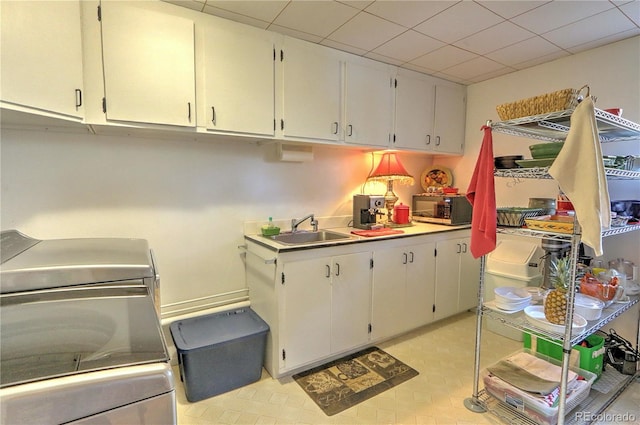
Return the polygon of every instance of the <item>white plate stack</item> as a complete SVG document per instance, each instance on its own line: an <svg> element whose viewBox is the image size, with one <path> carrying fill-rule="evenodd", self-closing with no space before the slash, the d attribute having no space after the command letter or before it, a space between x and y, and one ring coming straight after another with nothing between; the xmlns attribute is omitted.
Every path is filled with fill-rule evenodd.
<svg viewBox="0 0 640 425"><path fill-rule="evenodd" d="M527 290L521 287L513 287L506 286L502 287L498 287L494 289L495 299L495 306L501 310L510 311L518 311L523 309L531 303L532 296Z"/></svg>

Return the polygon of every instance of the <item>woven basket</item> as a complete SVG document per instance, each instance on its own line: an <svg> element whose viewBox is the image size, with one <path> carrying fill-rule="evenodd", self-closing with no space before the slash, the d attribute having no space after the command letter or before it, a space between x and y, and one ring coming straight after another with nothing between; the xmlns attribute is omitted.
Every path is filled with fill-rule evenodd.
<svg viewBox="0 0 640 425"><path fill-rule="evenodd" d="M528 98L509 103L503 104L496 107L497 112L501 120L509 120L523 117L543 114L571 109L575 108L584 97L580 94L585 87L587 91L587 96L589 96L589 87L586 85L579 89L565 89Z"/></svg>

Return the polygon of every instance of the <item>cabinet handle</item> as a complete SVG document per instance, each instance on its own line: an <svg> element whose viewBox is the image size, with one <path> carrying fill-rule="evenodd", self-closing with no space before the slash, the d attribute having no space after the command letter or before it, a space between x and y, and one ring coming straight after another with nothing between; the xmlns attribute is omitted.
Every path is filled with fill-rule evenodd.
<svg viewBox="0 0 640 425"><path fill-rule="evenodd" d="M330 272L331 274L330 267L329 265L326 265L326 273L325 277L328 278L330 278Z"/></svg>
<svg viewBox="0 0 640 425"><path fill-rule="evenodd" d="M409 263L413 263L414 261L414 254L413 252L409 252L410 256L410 258Z"/></svg>
<svg viewBox="0 0 640 425"><path fill-rule="evenodd" d="M333 134L336 135L338 134L338 130L339 126L338 127L338 122L333 122L332 126L334 127Z"/></svg>
<svg viewBox="0 0 640 425"><path fill-rule="evenodd" d="M76 100L76 104L75 105L76 109L82 106L82 93L81 89L75 89Z"/></svg>
<svg viewBox="0 0 640 425"><path fill-rule="evenodd" d="M460 243L457 244L457 249L456 253L458 253L458 254L462 252L462 248Z"/></svg>
<svg viewBox="0 0 640 425"><path fill-rule="evenodd" d="M190 123L191 119L191 102L188 102L188 120Z"/></svg>
<svg viewBox="0 0 640 425"><path fill-rule="evenodd" d="M436 146L440 146L440 136L436 136Z"/></svg>
<svg viewBox="0 0 640 425"><path fill-rule="evenodd" d="M347 130L347 136L351 137L353 133L352 130L353 129L352 125L348 125L347 128L348 132Z"/></svg>
<svg viewBox="0 0 640 425"><path fill-rule="evenodd" d="M403 260L402 264L407 264L408 260L408 258L407 253L403 253Z"/></svg>
<svg viewBox="0 0 640 425"><path fill-rule="evenodd" d="M467 244L465 243L461 244L463 245L463 251L461 252L466 253L467 251Z"/></svg>
<svg viewBox="0 0 640 425"><path fill-rule="evenodd" d="M427 146L430 145L431 141L431 137L432 136L428 135L426 137L426 144Z"/></svg>
<svg viewBox="0 0 640 425"><path fill-rule="evenodd" d="M340 267L339 263L336 263L336 274L334 275L339 276L340 274Z"/></svg>
<svg viewBox="0 0 640 425"><path fill-rule="evenodd" d="M215 107L213 106L211 107L212 111L212 124L216 125L216 118Z"/></svg>

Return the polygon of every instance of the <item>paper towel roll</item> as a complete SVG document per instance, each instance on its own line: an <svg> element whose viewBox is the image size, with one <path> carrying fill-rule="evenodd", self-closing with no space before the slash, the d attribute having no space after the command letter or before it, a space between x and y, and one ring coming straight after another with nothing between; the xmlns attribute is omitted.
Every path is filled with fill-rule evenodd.
<svg viewBox="0 0 640 425"><path fill-rule="evenodd" d="M307 162L313 160L313 152L311 146L293 145L288 145L279 143L277 151L278 153L278 159L283 162Z"/></svg>

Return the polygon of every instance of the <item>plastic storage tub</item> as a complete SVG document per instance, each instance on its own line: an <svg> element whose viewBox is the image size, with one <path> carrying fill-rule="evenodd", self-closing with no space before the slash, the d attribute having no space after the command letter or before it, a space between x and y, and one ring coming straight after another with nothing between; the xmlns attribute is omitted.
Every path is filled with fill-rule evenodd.
<svg viewBox="0 0 640 425"><path fill-rule="evenodd" d="M585 338L590 347L584 347L578 344L573 346L572 352L570 358L570 365L576 367L586 370L595 374L599 377L602 373L604 356L606 350L604 346L605 338L596 334L592 334ZM524 337L524 347L531 350L560 361L562 360L562 346L560 342L553 342L525 332Z"/></svg>
<svg viewBox="0 0 640 425"><path fill-rule="evenodd" d="M530 418L537 423L543 425L555 425L558 421L558 405L551 406L540 397L536 397L525 391L518 389L497 377L491 375L487 369L482 371L482 377L487 393L521 413ZM565 409L565 415L569 414L572 410L588 397L592 383L596 380L596 375L588 371L573 367L569 367L571 371L576 373L584 379L578 379L572 383L569 394L567 395ZM560 367L560 362L538 353L534 353L526 349L521 352L533 355L553 365Z"/></svg>
<svg viewBox="0 0 640 425"><path fill-rule="evenodd" d="M265 350L266 338L269 326L250 308L236 310L192 318L171 323L170 330L175 345L177 349L181 380L183 381L187 399L191 402L197 401L232 390L259 380L261 376Z"/></svg>
<svg viewBox="0 0 640 425"><path fill-rule="evenodd" d="M544 254L538 243L513 239L503 239L498 242L496 249L488 255L486 270L484 277L485 288L484 297L485 301L490 301L495 299L494 288L507 286L516 287L539 286L542 282L542 272L541 259ZM517 341L523 341L522 332L507 326L495 320L486 320L486 328L493 332Z"/></svg>

